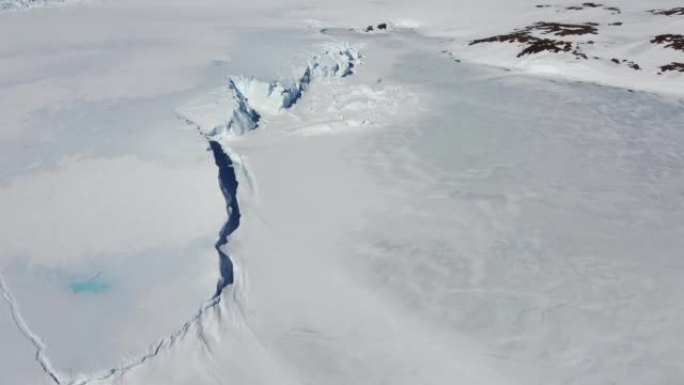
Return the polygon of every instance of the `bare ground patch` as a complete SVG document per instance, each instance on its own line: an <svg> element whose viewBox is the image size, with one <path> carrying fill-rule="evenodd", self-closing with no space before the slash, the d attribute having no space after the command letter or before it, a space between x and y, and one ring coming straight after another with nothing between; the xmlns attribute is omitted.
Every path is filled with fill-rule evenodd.
<svg viewBox="0 0 684 385"><path fill-rule="evenodd" d="M628 66L630 68L636 70L642 70L642 69L639 64L633 61L625 59L620 60L616 58L614 58L610 61L616 64L624 64Z"/></svg>
<svg viewBox="0 0 684 385"><path fill-rule="evenodd" d="M661 71L659 74L661 74L665 72L684 72L684 63L683 63L674 62L669 64L659 67Z"/></svg>
<svg viewBox="0 0 684 385"><path fill-rule="evenodd" d="M614 14L621 14L621 10L619 7L611 6L605 6L604 4L598 3L589 2L585 2L580 5L569 6L564 9L574 11L580 11L589 8L601 8L608 11L612 12Z"/></svg>
<svg viewBox="0 0 684 385"><path fill-rule="evenodd" d="M544 52L560 53L564 52L572 54L578 58L587 59L587 56L582 52L578 43L556 39L537 37L532 34L536 32L546 35L550 35L562 37L569 36L580 36L598 33L597 24L593 23L577 24L569 24L550 22L539 22L520 30L507 34L494 36L486 38L470 41L469 45L473 45L485 43L518 43L525 46L522 51L518 53L517 57Z"/></svg>
<svg viewBox="0 0 684 385"><path fill-rule="evenodd" d="M668 34L659 35L654 37L651 41L651 43L656 44L664 45L665 48L670 48L681 51L684 51L684 35Z"/></svg>
<svg viewBox="0 0 684 385"><path fill-rule="evenodd" d="M676 8L661 10L651 10L647 11L655 15L673 16L676 15L684 15L684 7L674 7Z"/></svg>
<svg viewBox="0 0 684 385"><path fill-rule="evenodd" d="M545 52L556 53L568 53L579 59L589 59L582 49L586 45L594 45L595 41L588 39L567 39L566 37L582 36L586 38L592 35L598 35L600 23L591 22L571 24L555 22L538 22L523 28L519 28L509 33L472 40L469 45L474 45L488 43L516 43L521 47L521 51L517 53L516 58ZM586 2L579 5L567 7L547 4L539 4L534 7L541 9L555 8L557 13L566 10L578 11L585 9L599 8L617 14L621 14L621 8L612 6L606 6L601 3ZM676 34L662 34L654 37L649 41L653 44L680 51L684 51L684 36ZM659 76L666 72L684 72L684 63L675 62L657 67ZM633 60L613 58L608 60L616 65L625 66L637 71L643 70L640 64ZM647 11L656 15L684 15L684 6L670 9ZM605 21L605 26L618 27L624 24L620 21ZM608 59L597 56L591 56L595 60L603 60Z"/></svg>
<svg viewBox="0 0 684 385"><path fill-rule="evenodd" d="M387 30L389 26L388 27L388 23L384 22L377 24L377 26L369 25L364 29L364 32L371 32L377 29L378 31L381 30Z"/></svg>

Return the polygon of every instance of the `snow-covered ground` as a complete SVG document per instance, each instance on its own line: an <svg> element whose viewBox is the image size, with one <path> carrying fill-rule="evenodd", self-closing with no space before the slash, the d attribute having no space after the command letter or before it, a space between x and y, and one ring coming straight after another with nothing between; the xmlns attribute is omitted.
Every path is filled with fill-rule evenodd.
<svg viewBox="0 0 684 385"><path fill-rule="evenodd" d="M453 41L448 44L447 53L457 59L510 68L517 71L576 80L591 81L621 87L660 92L681 94L684 87L684 65L679 71L662 69L672 63L684 64L684 49L677 49L653 42L656 36L674 34L681 35L684 31L684 17L678 14L669 16L650 12L660 10L671 10L682 3L663 1L645 2L617 1L613 3L556 2L542 6L531 6L524 12L508 17L505 22L494 25L488 23L476 24L471 29L452 31ZM564 32L544 32L537 29L530 35L559 42L572 42L572 52L553 53L546 51L536 54L519 55L527 45L514 42L470 44L480 39L507 34L542 22L549 23L560 23L566 26L590 26L594 31L576 35L560 35Z"/></svg>
<svg viewBox="0 0 684 385"><path fill-rule="evenodd" d="M385 384L675 384L684 380L682 265L677 257L684 244L684 211L680 202L684 185L684 73L657 74L660 63L684 62L684 53L649 42L655 35L682 33L684 15L654 15L646 10L674 8L673 1L629 2L567 9L581 4L553 1L547 8L529 0L358 2L229 3L222 1L99 0L0 12L0 59L0 214L0 384ZM587 61L567 52L516 56L523 47L516 43L470 43L539 22L600 23L592 44L580 45ZM222 194L208 140L217 141L233 163L238 200ZM235 282L221 291L227 275L214 245L234 263ZM613 57L639 63L641 71L610 61ZM229 193L235 187L223 174L220 186ZM235 226L235 203L239 203L240 222Z"/></svg>
<svg viewBox="0 0 684 385"><path fill-rule="evenodd" d="M29 8L33 8L50 6L61 5L65 3L64 0L0 0L0 11L5 10L24 10Z"/></svg>

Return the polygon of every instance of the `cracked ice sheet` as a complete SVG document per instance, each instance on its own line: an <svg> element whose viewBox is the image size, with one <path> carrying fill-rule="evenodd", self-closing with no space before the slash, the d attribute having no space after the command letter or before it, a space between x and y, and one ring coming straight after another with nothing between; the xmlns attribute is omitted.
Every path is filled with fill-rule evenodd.
<svg viewBox="0 0 684 385"><path fill-rule="evenodd" d="M288 45L294 44L302 47L302 62L316 52L311 43L323 39L304 29L283 34L272 21L268 31L247 27L263 16L245 17L245 12L235 15L235 5L212 2L173 3L100 2L90 7L71 6L0 15L1 34L14 37L0 43L0 112L4 118L0 136L0 202L1 221L0 269L12 288L30 326L46 340L48 353L58 367L69 374L110 369L128 356L140 354L152 343L184 324L213 293L218 275L214 241L225 219L224 204L216 178L216 170L205 140L175 118L173 110L194 94L221 83L229 67L241 74L270 77L291 72L291 61L273 62L273 55L297 55ZM0 361L0 382L20 367L6 360ZM25 352L2 338L0 349L4 355ZM269 61L258 60L251 41L260 41ZM41 373L37 364L20 368Z"/></svg>
<svg viewBox="0 0 684 385"><path fill-rule="evenodd" d="M67 7L23 14L13 18L1 14L0 29L22 37L2 43L1 98L5 127L0 134L0 206L3 213L0 267L17 299L29 326L46 340L48 353L57 368L71 374L109 369L145 351L149 345L184 324L214 291L217 276L214 240L225 218L224 205L216 179L216 170L204 139L175 118L173 110L209 85L221 84L228 62L236 73L274 78L299 70L325 37L305 30L284 31L275 29L242 32L240 21L230 17L235 7L212 8L210 13L187 4L160 12L168 14L152 21L137 7L131 8L103 5L107 9ZM245 378L270 378L260 383L274 383L269 375L247 373L253 362L233 364L232 368L242 366ZM248 339L241 351L259 355L258 345ZM0 378L10 374L11 360L0 362ZM289 60L264 62L263 53L286 56ZM22 17L44 26L39 34ZM2 352L14 352L14 345L0 344ZM237 351L215 353L236 359ZM160 17L158 7L146 5ZM31 370L41 373L37 363ZM255 50L253 42L263 42Z"/></svg>
<svg viewBox="0 0 684 385"><path fill-rule="evenodd" d="M509 351L503 352L510 355L510 350L524 358L515 360L495 349L494 355L501 357L493 364L493 369L504 370L495 363L513 360L513 364L531 372L532 377L544 377L544 373L539 373L538 362L524 357L533 356L546 348L557 348L572 344L570 348L581 347L564 351L565 354L559 360L567 362L567 369L573 375L573 370L584 365L602 374L611 364L619 366L619 362L598 363L585 359L587 356L582 354L588 345L578 345L589 339L585 333L585 340L573 341L568 335L573 335L574 330L562 330L558 342L538 338L540 333L553 336L555 332L552 325L562 326L563 319L553 319L551 322L549 316L559 311L568 311L549 299L548 293L536 293L530 290L513 291L510 287L495 286L495 290L482 290L486 282L502 283L496 272L488 273L486 262L476 252L479 245L459 246L468 248L461 259L460 255L453 252L454 246L446 242L425 242L425 250L418 248L408 257L403 253L414 244L406 245L407 240L416 240L417 242L431 237L448 238L452 233L441 233L446 222L442 215L452 216L453 218L464 218L460 228L477 241L482 233L483 242L493 239L487 236L492 234L492 231L481 230L488 218L503 223L500 227L507 228L506 215L514 216L521 205L515 203L524 199L534 199L516 191L500 199L490 191L485 191L487 186L478 185L478 189L474 193L466 189L454 194L429 176L439 167L435 163L443 165L455 163L462 168L467 159L454 161L450 156L450 147L438 147L437 154L430 154L432 146L426 146L422 154L415 154L412 147L421 147L410 140L413 131L420 133L434 128L447 128L444 118L430 120L430 116L411 127L398 123L390 127L397 129L394 132L399 137L386 139L384 144L363 136L357 141L338 134L335 139L321 135L326 132L342 133L347 123L360 118L332 108L332 116L323 116L320 122L307 126L294 126L290 134L303 133L307 135L314 133L318 135L298 144L294 138L285 141L282 150L267 147L259 155L260 149L250 149L246 142L244 148L247 160L254 159L254 168L258 173L256 183L264 193L261 197L264 202L252 202L252 212L279 225L276 229L252 228L251 235L240 241L244 247L244 259L248 262L249 274L254 290L250 295L255 309L249 310L257 336L271 350L269 354L251 353L246 358L242 351L259 350L254 347L256 343L245 336L250 333L236 333L242 342L236 344L233 339L219 337L226 329L218 328L213 337L219 342L211 344L213 357L219 357L215 361L207 360L202 352L203 346L194 333L179 349L174 349L159 360L149 362L122 383L130 384L153 383L158 380L162 384L218 381L214 374L220 374L245 384L273 384L277 375L264 375L261 372L274 373L264 363L268 356L284 356L301 378L322 379L333 384L335 382L348 383L344 379L356 375L362 377L360 383L386 382L386 372L398 377L396 380L412 384L421 382L415 378L424 379L426 383L444 383L444 378L464 378L463 367L450 367L454 362L462 362L477 375L482 365L472 365L474 360L488 361L489 358L482 358L482 346L470 348L471 343L458 340L460 334L472 334L472 338L482 340L485 345L493 343L483 335L485 332L496 332L495 337L507 342ZM159 81L153 83L168 93L191 83L184 75L175 80L173 75L179 74L162 65L164 76L149 77L150 73L157 73L157 68L153 64L165 64L169 60L159 60L159 63L142 61L124 67L133 72L140 63L148 63L141 67L150 71L134 74L123 79L147 79L142 84L121 82L121 72L114 71L105 73L105 80L91 83L103 74L98 72L77 79L84 84L95 84L89 92L80 92L97 99L102 97L119 98L127 92L140 93L142 96L158 96L148 88L150 79ZM664 303L652 304L659 317L656 321L669 323L660 337L655 330L649 336L648 330L640 336L640 341L645 339L652 352L661 348L666 353L668 349L674 350L669 356L663 353L666 358L664 366L673 373L672 378L681 378L678 371L681 355L675 349L662 342L667 337L682 335L678 331L671 331L676 322L682 318L680 309L672 297L665 297ZM477 85L487 84L486 78L506 78L498 72L487 71L466 74L446 71L437 73L431 78L434 62L420 62L420 57L402 60L405 65L401 71L410 71L414 74L425 74L423 81L408 77L404 81L419 83L427 88L432 83L441 85L445 75L448 79L466 78ZM445 286L458 295L469 296L468 310L476 310L459 319L457 316L455 322L434 314L440 310L457 312L461 308L461 300L444 302L443 299L429 294L433 280L441 284L435 286ZM468 155L471 148L489 147L493 139L478 136L476 131L456 131L464 137L448 138L449 140L440 140L448 137L437 135L436 143L460 145L458 153ZM13 119L14 107L23 107L27 99L38 104L57 95L59 101L64 94L44 93L44 82L27 87L19 104L11 97L5 97L15 104L5 104L11 122L18 121ZM495 322L479 327L480 321L487 320L492 308L486 301L478 301L477 296L503 296L505 314ZM465 94L460 94L450 86L445 104L437 104L436 109L450 109L463 103L471 102L472 91L477 91L477 87L462 90ZM355 274L346 274L343 265L322 258L341 258L340 249L352 242L358 242L358 249L348 250L348 255L360 257L361 265L346 267ZM216 57L194 51L194 47L202 45L197 43L206 41L204 39L197 39L196 35L188 34L191 43L186 46L174 46L175 49L193 47L192 54L182 56L182 60L210 61ZM440 267L423 266L427 262L421 257L417 269L405 261L414 255L446 255L446 262L434 262ZM117 12L108 15L105 20L89 17L76 17L73 25L92 19L93 24L108 23L120 30L120 25L129 19L117 20ZM538 344L521 342L527 336L515 331L509 333L502 325L532 323L529 333ZM456 210L453 206L436 208L424 199L449 200L442 197L454 195L457 202L464 206L463 210ZM507 117L501 127L508 127L508 120L520 117L519 109L485 110L479 117L487 117L495 112ZM501 259L510 258L513 266L518 266L516 262L524 262L523 259L515 259L514 256L525 257L527 249L533 249L534 245L521 248L524 250L517 252L515 248L505 248ZM637 356L639 349L630 346L611 345L624 355L615 357L629 363L635 360L628 356L631 350ZM479 172L487 176L499 170L490 164L481 164L482 167L468 167L468 174L479 175ZM480 214L485 220L475 222L479 226L474 229L466 225L470 206L478 207L484 214L476 212L471 218L476 219ZM474 121L470 122L465 117L450 116L448 122L463 119L462 126L480 128L469 110L462 111L462 116L471 116ZM368 217L376 207L394 220L388 223ZM554 224L553 219L568 213L567 207L556 215L547 208L545 224ZM413 226L416 223L427 228L414 233L396 224L408 222ZM345 25L357 24L358 11L344 3L349 12L354 14ZM355 236L349 239L347 231L353 230L362 233L367 230L370 232L367 239ZM474 289L451 287L454 281L481 286ZM662 143L680 143L671 137L671 132L658 132L663 135ZM303 212L305 215L299 216L301 207L321 207L319 216L315 212ZM438 187L421 189L420 186L407 186L406 183L415 177L417 183L425 182L427 187ZM159 57L160 51L148 52L140 48L140 57ZM367 222L375 226L358 228L361 224L356 215L361 212ZM340 176L332 181L325 167L315 167L322 164L330 164L335 176ZM585 306L595 306L599 313L607 302L584 303ZM519 87L548 88L548 83L534 83ZM398 234L393 237L374 228L390 228ZM615 280L616 274L610 268L601 277ZM580 330L603 330L599 326L583 324ZM207 27L204 19L201 23L190 23L189 29ZM577 192L577 196L593 196L591 188ZM675 193L655 189L655 194L672 197ZM448 338L442 338L441 329L434 325L446 325ZM55 35L36 29L41 39L47 35L54 40ZM269 134L276 136L278 125L268 126ZM408 305L402 303L404 299L396 300L390 293L401 293ZM673 284L673 290L661 290L665 294L679 292L679 287ZM356 277L366 286L360 288L353 287L359 284L348 276ZM155 14L167 12L166 6L154 8ZM415 205L428 208L420 213L410 208ZM290 231L288 239L272 231ZM515 383L517 376L511 376L501 383ZM317 111L321 106L313 108L311 104L303 104L303 112L308 108ZM601 102L597 106L610 110L611 106L602 104L606 98L599 98ZM383 189L375 184L387 178L389 180ZM391 171L395 164L405 167L401 172ZM202 31L204 37L213 36L211 28ZM269 298L285 299L282 303L269 303ZM471 17L471 12L456 12L460 17ZM363 78L364 83L373 83L378 77ZM547 165L553 171L561 166L557 162ZM429 222L434 215L439 222L430 228ZM379 370L386 369L384 373L364 365L373 364L379 366ZM312 116L300 115L300 121L308 122ZM285 242L262 245L267 239ZM276 196L287 185L292 191L285 191L283 196ZM649 271L648 276L660 277L659 271ZM500 382L483 375L488 384ZM538 127L539 122L533 119L530 122L530 127ZM407 192L415 192L410 198L419 197L416 202L406 196ZM398 267L393 264L395 254L400 257ZM584 377L582 384L592 383L591 377ZM354 207L348 207L349 200L344 198L352 196ZM160 26L152 22L154 28L149 30L157 33ZM375 17L378 13L369 12L362 17ZM424 157L431 160L432 166L424 165ZM168 59L178 59L178 55L160 56ZM453 264L457 266L445 269L440 264ZM453 18L452 12L443 12L444 17ZM373 159L354 164L365 156ZM435 159L436 155L445 156L441 163ZM579 269L580 272L588 271L587 275L593 271L591 268ZM333 240L329 249L321 244ZM401 47L404 43L392 40L391 43ZM308 100L321 100L314 93ZM573 120L574 116L565 119L576 122L585 123L583 120ZM340 217L341 225L329 220ZM611 290L601 292L611 299ZM384 76L388 71L375 72L377 76ZM251 59L237 58L247 65ZM586 106L581 100L573 102L579 106ZM677 147L670 152L677 159ZM373 145L364 152L365 142ZM219 53L226 47L217 47L214 52ZM575 217L568 217L564 223L567 225ZM268 143L264 136L253 142L259 144L260 139ZM168 112L176 106L168 102ZM476 325L463 325L465 319ZM397 182L396 175L407 177ZM640 374L656 376L653 371ZM312 238L315 242L309 246L307 239ZM257 45L252 48L257 51L264 47ZM407 306L412 312L402 310L402 306ZM408 109L419 107L412 102ZM674 115L678 110L665 109ZM150 24L148 17L143 22L142 25ZM542 110L529 113L543 115ZM548 158L543 158L539 163L544 165ZM453 95L460 95L460 99L451 99ZM311 161L307 155L313 155L316 160ZM392 282L385 283L382 280L386 277ZM505 167L507 158L500 159ZM304 188L306 185L300 183L305 181L311 188ZM321 235L321 240L316 240L314 235ZM251 212L246 203L245 213ZM534 321L543 327L535 328ZM0 25L8 25L5 18ZM351 104L352 106L362 105L364 102ZM367 264L369 259L374 265L370 267ZM130 141L136 147L141 143ZM179 27L175 21L172 23L174 28ZM432 279L444 274L445 278ZM515 322L510 314L516 313ZM666 372L663 382L668 383ZM554 133L541 130L541 134ZM162 137L158 132L151 136ZM507 299L513 296L524 299ZM501 209L502 202L505 203L505 210ZM259 250L268 252L261 256ZM496 262L490 262L489 265L497 266ZM586 219L590 213L578 219ZM610 324L610 318L602 320ZM599 245L598 250L608 246ZM615 315L615 312L610 312L608 317ZM294 12L302 12L302 9L295 9ZM612 151L603 151L604 156ZM453 255L460 256L456 258L447 258ZM570 313L570 316L577 316L578 313ZM532 262L526 264L536 268ZM450 343L454 337L458 342ZM427 94L438 91L424 91ZM675 225L681 221L672 220ZM578 226L571 228L578 232ZM345 88L341 94L347 95ZM444 129L434 131L444 133ZM215 170L209 166L208 172ZM416 281L416 276L424 279ZM325 93L319 93L318 96L325 96ZM550 151L551 158L556 154ZM331 283L337 284L336 287L331 287ZM91 35L84 36L84 39L90 38ZM438 61L434 56L429 59ZM437 272L425 273L424 270ZM223 39L225 36L219 36L217 39ZM294 289L292 292L282 289ZM653 293L647 289L644 293ZM188 361L188 357L197 357ZM357 372L357 367L361 367L361 371ZM408 287L411 283L416 288ZM592 234L585 235L591 239ZM652 146L657 140L651 141ZM444 214L435 212L444 211Z"/></svg>
<svg viewBox="0 0 684 385"><path fill-rule="evenodd" d="M3 383L15 385L43 385L52 384L48 377L40 370L38 364L34 358L35 350L28 340L20 333L14 322L8 305L0 295L0 341L2 341L2 346L11 346L13 349L0 349L0 362L2 362L2 375Z"/></svg>
<svg viewBox="0 0 684 385"><path fill-rule="evenodd" d="M355 77L311 90L292 113L302 121L334 122L333 116L362 120L367 115L335 104L357 86L380 76L384 80L370 88L379 90L394 84L405 89L414 117L400 109L388 123L366 130L344 130L344 124L329 124L332 135L304 136L288 116L231 144L236 152L242 154L259 188L257 197L240 191L244 218L235 252L245 266L249 280L248 322L267 348L293 366L303 382L334 384L360 383L442 383L456 377L464 383L507 384L672 384L684 376L684 354L676 339L684 334L680 251L684 246L684 218L680 194L684 186L684 134L681 130L684 105L679 99L588 84L560 82L513 75L503 71L454 64L428 48L435 41L398 33L367 46L364 64ZM404 52L389 69L376 63L396 56L396 49ZM336 31L349 40L354 35Z"/></svg>
<svg viewBox="0 0 684 385"><path fill-rule="evenodd" d="M183 28L175 20L184 19L187 28L206 34L217 25L204 16L195 16L183 10L169 21L156 18L153 35L144 30L151 24L149 17L122 9L63 8L0 15L3 34L16 36L1 43L0 99L4 125L0 135L0 197L1 227L0 270L18 301L27 323L46 340L47 351L57 367L70 373L115 367L127 354L137 354L185 322L214 291L217 275L213 242L224 219L224 201L217 187L216 170L204 139L175 119L173 109L202 81L220 81L223 72L216 71L230 43L226 35L184 47ZM19 370L42 376L39 365L14 365L14 360L1 360L0 384ZM10 337L0 339L1 355L24 355L25 349ZM3 330L10 334L17 328L3 322ZM27 351L26 360L33 361L33 352Z"/></svg>
<svg viewBox="0 0 684 385"><path fill-rule="evenodd" d="M48 345L48 351L57 366L71 372L97 369L115 364L125 354L138 352L183 323L212 292L216 280L214 242L216 229L220 228L223 218L216 211L223 203L216 187L215 171L204 146L198 146L193 150L205 155L208 161L192 166L169 168L143 162L133 157L106 159L80 159L67 162L54 173L37 172L29 177L15 179L11 185L0 190L2 212L16 219L11 225L3 223L2 272L22 307L24 316L35 332L44 338ZM195 139L196 134L189 130L188 135Z"/></svg>

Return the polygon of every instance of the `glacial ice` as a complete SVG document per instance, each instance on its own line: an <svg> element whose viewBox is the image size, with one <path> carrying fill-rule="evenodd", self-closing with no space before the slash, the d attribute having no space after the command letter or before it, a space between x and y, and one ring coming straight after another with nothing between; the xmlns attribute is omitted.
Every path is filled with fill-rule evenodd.
<svg viewBox="0 0 684 385"><path fill-rule="evenodd" d="M227 89L222 89L230 96L220 93L212 99L197 101L180 108L178 112L179 116L197 127L201 133L210 139L218 139L223 137L238 136L257 128L263 114L272 115L291 107L300 99L308 86L316 80L340 78L353 74L355 66L360 63L360 55L357 49L348 45L331 45L320 54L313 57L308 61L307 66L302 75L289 86L281 81L265 81L251 77L237 76L229 76Z"/></svg>

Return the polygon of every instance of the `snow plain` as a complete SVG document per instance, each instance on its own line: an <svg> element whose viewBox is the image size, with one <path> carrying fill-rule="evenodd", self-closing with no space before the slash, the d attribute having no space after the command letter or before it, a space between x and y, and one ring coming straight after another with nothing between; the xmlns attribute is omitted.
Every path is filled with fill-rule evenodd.
<svg viewBox="0 0 684 385"><path fill-rule="evenodd" d="M543 17L533 1L383 2L351 5L332 2L286 4L123 0L92 2L0 13L0 50L0 108L5 124L0 133L0 272L6 299L0 308L0 384L385 384L674 384L684 380L682 268L679 258L683 232L684 86L682 74L631 73L598 60L576 71L576 59L557 54L516 61L508 47L468 47L469 40L506 32ZM226 248L235 265L236 282L212 299L219 273L214 242L226 219L225 203L216 179L217 170L202 132L219 141L234 163L242 221ZM350 47L361 56L348 76L321 77L307 85L292 108L280 109L267 94L269 81L294 88L313 59L332 47ZM609 34L600 42L645 63L681 57L640 46L641 35L681 30L682 18L658 24L635 0L619 4L636 27L619 36ZM243 81L239 88L261 119L244 129L214 137L214 127L234 115L229 77ZM45 346L40 361L55 369L42 370L34 346L21 332L13 309ZM390 21L390 31L361 32L366 25ZM527 75L541 67L555 69L538 78ZM673 1L653 2L647 8L674 7Z"/></svg>

